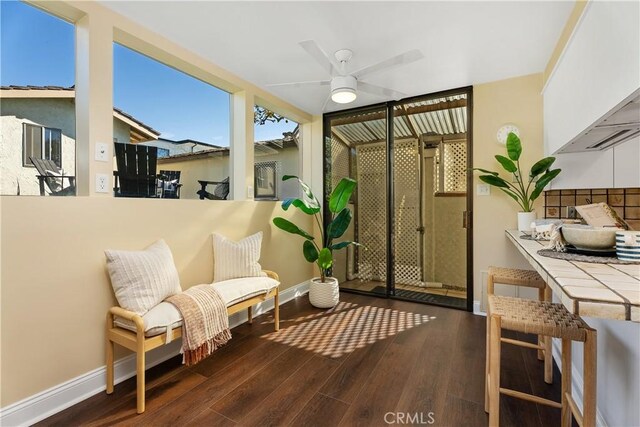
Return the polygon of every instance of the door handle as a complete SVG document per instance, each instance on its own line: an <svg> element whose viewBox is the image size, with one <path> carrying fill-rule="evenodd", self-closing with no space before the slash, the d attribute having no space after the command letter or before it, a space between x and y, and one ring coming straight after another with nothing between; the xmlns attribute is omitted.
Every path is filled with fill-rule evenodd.
<svg viewBox="0 0 640 427"><path fill-rule="evenodd" d="M471 212L469 211L463 211L463 214L462 227L466 229L469 228L471 228Z"/></svg>

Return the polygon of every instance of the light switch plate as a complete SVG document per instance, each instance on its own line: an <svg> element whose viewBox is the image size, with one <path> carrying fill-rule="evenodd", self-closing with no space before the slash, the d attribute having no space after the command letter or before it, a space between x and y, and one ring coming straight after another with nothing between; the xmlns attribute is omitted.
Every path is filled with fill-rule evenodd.
<svg viewBox="0 0 640 427"><path fill-rule="evenodd" d="M96 143L95 148L95 160L98 161L107 162L109 161L108 150L108 145L104 143Z"/></svg>
<svg viewBox="0 0 640 427"><path fill-rule="evenodd" d="M477 189L476 194L479 196L489 196L490 194L490 185L488 184L480 183L482 184L477 184Z"/></svg>
<svg viewBox="0 0 640 427"><path fill-rule="evenodd" d="M108 176L107 174L96 174L95 176L96 180L95 182L96 186L96 190L94 190L98 193L109 193Z"/></svg>

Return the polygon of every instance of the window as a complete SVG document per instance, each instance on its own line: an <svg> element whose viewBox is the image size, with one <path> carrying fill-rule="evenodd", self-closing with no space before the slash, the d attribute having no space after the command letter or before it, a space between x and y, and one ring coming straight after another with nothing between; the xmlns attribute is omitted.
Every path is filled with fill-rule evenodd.
<svg viewBox="0 0 640 427"><path fill-rule="evenodd" d="M114 118L113 129L115 141L114 185L116 197L147 197L213 200L229 199L230 150L230 94L169 66L119 44L114 44ZM137 158L132 163L129 158Z"/></svg>
<svg viewBox="0 0 640 427"><path fill-rule="evenodd" d="M58 167L62 168L62 131L59 129L55 129L27 124L25 124L23 133L24 137L23 152L23 166L34 167L29 157L40 158L47 160L52 160Z"/></svg>
<svg viewBox="0 0 640 427"><path fill-rule="evenodd" d="M76 147L75 104L75 30L74 25L22 2L0 1L0 118L0 195L75 196ZM42 179L47 170L64 177ZM30 157L41 160L36 166L30 161Z"/></svg>
<svg viewBox="0 0 640 427"><path fill-rule="evenodd" d="M299 127L297 123L260 106L254 106L254 132L255 136L254 149L254 199L259 200L281 200L293 197L299 197L299 186L295 180L281 181L283 175L291 175L300 176L300 151L299 147L300 141Z"/></svg>
<svg viewBox="0 0 640 427"><path fill-rule="evenodd" d="M279 172L280 166L280 162L276 161L270 161L264 162L255 163L254 168L255 190L255 199L259 199L278 200L278 193L279 181L281 178Z"/></svg>

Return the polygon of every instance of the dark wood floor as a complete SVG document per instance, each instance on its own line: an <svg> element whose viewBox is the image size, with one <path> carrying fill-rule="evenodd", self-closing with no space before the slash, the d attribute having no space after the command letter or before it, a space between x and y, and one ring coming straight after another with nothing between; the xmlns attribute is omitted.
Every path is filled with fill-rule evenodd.
<svg viewBox="0 0 640 427"><path fill-rule="evenodd" d="M388 421L393 421L396 413L421 415L423 424L433 420L435 426L485 426L487 422L484 406L483 382L485 351L485 319L462 311L392 300L342 293L339 307L326 311L312 308L305 295L281 307L281 332L272 333L273 319L270 313L256 318L253 325L244 324L234 329L232 341L205 361L187 369L177 357L147 371L147 411L140 416L135 413L135 377L118 385L111 396L101 393L43 421L39 425L154 425L190 426L269 425L318 426L385 425L385 413ZM532 350L504 345L502 363L503 386L557 400L559 396L559 374L557 370L553 387L543 382L543 366ZM559 410L503 396L501 403L501 426L536 426L559 425Z"/></svg>

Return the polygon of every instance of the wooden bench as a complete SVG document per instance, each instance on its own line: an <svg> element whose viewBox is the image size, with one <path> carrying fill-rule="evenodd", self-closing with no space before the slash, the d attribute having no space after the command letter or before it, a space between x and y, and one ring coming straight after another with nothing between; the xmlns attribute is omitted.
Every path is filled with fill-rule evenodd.
<svg viewBox="0 0 640 427"><path fill-rule="evenodd" d="M136 353L137 399L137 414L145 412L145 352L167 344L167 332L148 337L145 336L145 327L143 317L117 306L110 309L107 314L106 337L107 395L114 392L114 344L118 344ZM274 317L275 331L279 331L279 290L276 286L267 293L250 297L226 308L229 315L248 309L248 322L252 323L252 306L270 298L274 298ZM116 316L133 322L136 328L136 332L117 326L114 322ZM181 338L182 334L182 326L172 329L172 339ZM275 272L265 271L268 277L279 281L279 277Z"/></svg>

